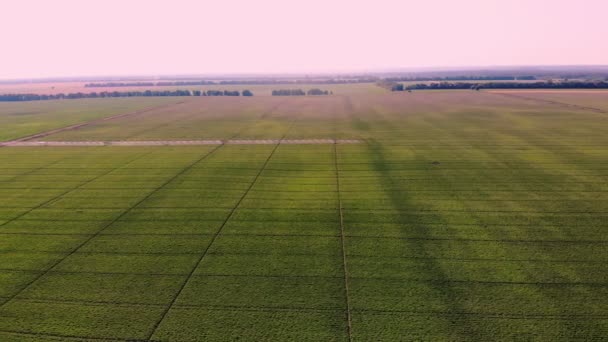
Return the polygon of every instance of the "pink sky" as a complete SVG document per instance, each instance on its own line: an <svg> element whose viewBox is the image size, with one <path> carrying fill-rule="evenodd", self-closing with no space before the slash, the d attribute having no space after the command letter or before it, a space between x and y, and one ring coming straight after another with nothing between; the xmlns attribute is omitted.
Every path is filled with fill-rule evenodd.
<svg viewBox="0 0 608 342"><path fill-rule="evenodd" d="M80 0L3 1L0 20L3 48L0 54L0 78L95 75L268 72L359 71L408 67L565 64L608 64L608 0L404 0L400 1L264 0L161 1L119 0L90 1Z"/></svg>

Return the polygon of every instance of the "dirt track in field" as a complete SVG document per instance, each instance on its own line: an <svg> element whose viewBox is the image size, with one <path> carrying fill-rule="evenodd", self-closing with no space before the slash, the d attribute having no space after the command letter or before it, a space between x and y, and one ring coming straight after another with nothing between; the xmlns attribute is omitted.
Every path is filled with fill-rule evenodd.
<svg viewBox="0 0 608 342"><path fill-rule="evenodd" d="M11 147L53 147L104 146L185 146L208 145L263 145L286 144L301 144L305 145L310 144L354 144L361 143L361 140L351 139L259 139L253 140L234 139L230 140L186 140L146 141L13 141L0 143L0 146Z"/></svg>
<svg viewBox="0 0 608 342"><path fill-rule="evenodd" d="M38 133L31 135L15 139L10 141L4 142L0 142L0 146L7 146L12 143L25 142L45 137L54 134L65 131L78 129L98 123L107 121L145 113L154 110L160 109L166 107L177 105L186 102L184 101L179 101L181 102L160 105L147 108L132 112L119 114L112 116L97 119L90 121L72 125Z"/></svg>
<svg viewBox="0 0 608 342"><path fill-rule="evenodd" d="M548 104L560 106L566 108L571 108L595 112L604 114L608 114L608 111L599 108L586 106L577 105L575 104L557 101L552 100L544 99L529 97L517 94L512 94L516 92L504 92L492 91L487 93L489 93L503 96L531 101Z"/></svg>

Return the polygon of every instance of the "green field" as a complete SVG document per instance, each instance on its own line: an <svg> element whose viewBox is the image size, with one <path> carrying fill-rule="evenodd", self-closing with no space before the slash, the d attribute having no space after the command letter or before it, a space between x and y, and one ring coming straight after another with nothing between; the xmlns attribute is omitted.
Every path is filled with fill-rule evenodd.
<svg viewBox="0 0 608 342"><path fill-rule="evenodd" d="M105 99L89 99L77 100L21 102L17 103L7 102L0 102L0 141L4 141L31 135L37 133L119 114L132 112L178 102L180 100L173 98L120 98L109 101Z"/></svg>
<svg viewBox="0 0 608 342"><path fill-rule="evenodd" d="M92 101L52 101L0 105L0 116L42 130L167 103L183 103L43 137L46 141L353 138L362 140L359 144L290 145L286 144L140 147L0 147L0 341L110 340L199 341L232 340L263 341L276 340L317 341L606 340L608 330L608 114L487 92L455 91L399 93L378 92L374 89L323 97L186 98L180 99L103 99ZM601 106L603 94L585 94L585 100L568 93L561 102L592 106ZM0 124L0 141L35 133L35 129L20 131ZM35 109L39 115L18 115Z"/></svg>

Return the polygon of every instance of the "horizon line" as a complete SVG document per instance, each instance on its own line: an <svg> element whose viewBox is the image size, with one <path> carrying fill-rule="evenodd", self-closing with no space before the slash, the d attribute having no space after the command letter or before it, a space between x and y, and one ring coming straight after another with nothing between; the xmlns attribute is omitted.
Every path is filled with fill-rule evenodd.
<svg viewBox="0 0 608 342"><path fill-rule="evenodd" d="M0 82L33 82L56 81L65 82L98 78L96 79L111 78L140 78L147 79L177 77L225 78L234 77L300 77L325 76L364 76L381 75L395 73L413 73L438 72L477 71L495 71L506 70L513 71L519 69L547 68L539 71L560 71L556 69L590 69L597 68L602 70L595 70L608 72L608 64L527 64L515 65L500 64L496 65L477 65L443 66L399 67L375 68L364 69L360 68L349 70L345 69L323 70L279 71L274 72L262 71L207 72L175 73L161 73L155 74L151 73L119 74L87 74L68 76L64 75L33 77L12 77L6 78L0 77Z"/></svg>

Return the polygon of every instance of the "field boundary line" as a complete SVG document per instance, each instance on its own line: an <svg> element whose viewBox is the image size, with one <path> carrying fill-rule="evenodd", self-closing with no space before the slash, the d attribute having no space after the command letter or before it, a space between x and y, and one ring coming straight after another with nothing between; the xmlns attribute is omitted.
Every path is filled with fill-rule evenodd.
<svg viewBox="0 0 608 342"><path fill-rule="evenodd" d="M533 193L608 193L608 190L532 190ZM279 190L256 190L256 192L263 193L335 193L335 190L295 190L291 191ZM433 192L438 193L467 192L475 192L480 190L463 189L465 190L456 189L454 190L414 190L411 192L416 192L429 193ZM1 190L55 190L64 188L50 187L6 187ZM85 190L145 190L150 188L138 187L123 187L119 188L95 187L82 189ZM361 191L341 190L345 193L359 193L363 195L376 194L381 194L383 191L371 190ZM577 184L604 184L604 181L590 182L569 182L563 181L560 183ZM530 192L527 190L522 190L518 189L510 190L499 189L495 192L511 192L515 193L526 192ZM170 188L170 189L181 190L201 190L206 189L203 187L198 188L178 187ZM212 191L239 191L243 189L230 188L226 189L217 188ZM120 184L120 181L108 181L104 183L115 183ZM518 184L536 184L532 182L521 182ZM43 181L43 183L52 183L52 181ZM255 197L255 199L267 199L265 198ZM342 178L357 178L348 176ZM216 197L225 199L231 197ZM314 198L308 198L308 200L314 200ZM7 183L1 180L0 183ZM266 171L276 171L268 169ZM500 184L510 184L505 182ZM492 183L488 182L488 184L498 184ZM145 207L149 209L154 207ZM504 201L510 201L508 199Z"/></svg>
<svg viewBox="0 0 608 342"><path fill-rule="evenodd" d="M487 226L498 227L541 227L543 228L548 227L552 228L559 227L554 224L520 224L514 223L502 224L492 223ZM239 222L268 223L268 222L275 223L285 223L294 222L291 220L275 220L271 221L258 219L256 220L236 221ZM175 222L175 219L141 220L136 220L134 219L127 222ZM393 224L399 224L394 222L372 221L363 221L362 223L370 226L384 223ZM185 220L179 220L185 222L218 222L223 220L204 220L189 219ZM91 222L85 219L80 220L49 220L55 222ZM478 226L478 223L458 223L454 226ZM430 225L441 226L441 224L437 222L429 222L423 224ZM24 219L21 221L46 221L39 219ZM413 221L409 222L408 220L407 224L417 223ZM598 226L590 226L593 228L602 228ZM579 215L567 215L570 216L581 216ZM415 212L404 212L407 213L417 213ZM62 209L54 209L60 211ZM244 209L248 211L252 209ZM368 212L372 210L364 210ZM398 212L395 214L399 214L402 212ZM118 209L119 212L122 209ZM504 216L510 216L509 214ZM538 216L544 216L543 214Z"/></svg>
<svg viewBox="0 0 608 342"><path fill-rule="evenodd" d="M179 102L154 106L127 113L117 114L112 116L100 118L85 122L71 125L46 131L2 142L0 142L0 147L10 143L23 142L43 137L62 132L68 130L73 130L77 129L102 122L121 118L134 115L145 113L154 110L181 104L187 101L179 101Z"/></svg>
<svg viewBox="0 0 608 342"><path fill-rule="evenodd" d="M125 342L134 340L129 339L114 338L104 337L79 336L75 335L67 335L48 333L42 333L22 331L0 329L0 333L4 333L9 334L26 336L35 337L49 337L54 339L57 338L57 341L65 340L67 339L77 341L89 340L110 341L123 341Z"/></svg>
<svg viewBox="0 0 608 342"><path fill-rule="evenodd" d="M247 306L229 305L203 304L189 304L185 305L177 305L173 307L176 309L200 309L214 311L262 311L275 312L279 311L298 312L342 312L342 310L330 307L300 307L278 306L259 306L251 305ZM82 305L91 307L106 306L129 308L155 308L164 307L164 305L160 304L125 302L97 301L85 300L64 300L24 298L18 301L34 304ZM485 316L487 315L492 316L496 315L501 316L504 314L477 312L446 311L436 313L441 314L462 314ZM395 309L397 310L367 309L363 308L354 310L357 312L392 312L415 313L418 311L412 310ZM608 314L594 314L584 315L562 314L566 317L574 316L583 317L608 317ZM552 317L553 314L534 313L529 316L546 317ZM518 314L510 314L518 317L522 317Z"/></svg>
<svg viewBox="0 0 608 342"><path fill-rule="evenodd" d="M75 156L73 155L69 155L71 156L64 157L44 165L44 166L37 167L18 175L13 176L12 178L1 181L0 183L11 183L15 181L20 177L30 175L38 171L48 168L61 162L69 160ZM81 155L85 153L80 153L76 156ZM4 188L1 190L5 190Z"/></svg>
<svg viewBox="0 0 608 342"><path fill-rule="evenodd" d="M520 239L486 239L434 237L432 238L374 235L344 235L344 237L359 239L375 239L398 240L425 241L449 241L472 242L491 242L521 244L573 244L571 245L584 244L599 245L608 244L608 240L554 240L546 240L532 239L528 240ZM158 233L149 234L143 233L106 233L100 235L106 237L121 237L125 239L144 236L182 238L195 236L198 237L213 236L215 233L186 233L180 234ZM341 238L343 235L301 234L259 234L255 233L251 234L243 233L225 233L226 236L233 237L273 237L277 238L284 237L294 237L301 238L305 237L324 238ZM90 236L95 233L88 234L84 233L41 233L19 232L4 232L0 231L0 235L19 236L66 236L70 237L77 236ZM186 254L198 254L196 253L183 253Z"/></svg>
<svg viewBox="0 0 608 342"><path fill-rule="evenodd" d="M591 214L608 214L608 211L600 210L568 211L534 211L512 210L472 210L448 209L444 210L438 209L422 209L415 211L395 211L391 208L351 207L347 209L357 212L366 212L370 211L379 212L386 212L390 214L409 213L432 213L437 212L460 213L470 212L471 213L489 213L508 214L512 213L523 214L560 214L563 216L571 216ZM272 207L244 207L243 210L260 211L281 211L285 209L293 210L295 212L307 212L314 211L322 213L328 213L338 208L330 208L332 207L310 209L306 208ZM233 206L217 207L170 207L161 206L157 207L147 207L137 208L140 210L150 211L171 209L172 210L190 210L199 209L203 211L228 211ZM113 207L77 207L63 206L65 207L45 208L49 210L96 210L119 211L125 208ZM588 203L596 202L603 203L607 199L589 200L581 199L570 201ZM30 209L30 207L17 207L3 206L2 209ZM189 220L192 221L198 221L209 222L222 220L211 219ZM529 202L525 200L505 200L505 202ZM428 199L428 201L449 201L449 199ZM532 200L531 202L551 202L551 200ZM81 199L86 197L71 197L71 199ZM31 221L45 221L43 220L28 220ZM322 221L307 221L310 222L324 222ZM158 219L153 221L162 221L162 219ZM280 221L269 221L272 222L282 222ZM139 221L147 221L145 220L136 220Z"/></svg>
<svg viewBox="0 0 608 342"><path fill-rule="evenodd" d="M566 287L570 286L593 287L608 287L608 282L567 282L561 281L557 282L545 281L517 281L469 280L449 279L451 280L424 279L401 277L378 277L358 276L351 279L367 280L397 281L403 283L458 284L512 285L550 287ZM298 279L339 280L344 278L341 276L292 275L226 274L203 273L192 276L203 278L246 278L279 279ZM50 274L63 275L81 275L150 277L184 277L189 274L183 273L140 273L118 272L68 271L51 271ZM91 303L121 305L130 305L153 306L165 307L165 304L123 302L78 300L67 300L44 298L33 298L23 297L16 300L31 301L37 301L67 303ZM0 271L6 272L23 273L40 273L45 271L0 268ZM206 305L192 305L188 304L182 305L177 304L173 307L202 306ZM384 259L403 259L400 257L381 258ZM328 310L340 311L339 309L329 308Z"/></svg>
<svg viewBox="0 0 608 342"><path fill-rule="evenodd" d="M342 310L330 307L300 307L278 306L244 306L232 305L210 304L188 304L184 305L175 305L174 308L189 309L223 310L230 311L280 311L303 312L341 312ZM24 302L36 304L55 304L72 305L95 306L109 306L133 308L137 307L165 308L164 304L145 303L110 301L84 300L44 299L46 298L19 298L19 302Z"/></svg>
<svg viewBox="0 0 608 342"><path fill-rule="evenodd" d="M303 278L326 279L342 279L342 276L305 275L282 275L246 274L229 274L207 273L194 274L193 277L206 277L227 278L231 277L236 278L277 278L298 279ZM127 272L92 271L85 271L51 270L49 274L90 275L106 275L110 276L115 275L161 277L185 277L190 273L149 273ZM43 270L20 269L6 268L0 268L0 271L20 273L40 273L45 271ZM0 299L9 297L0 296ZM159 304L164 307L166 305Z"/></svg>
<svg viewBox="0 0 608 342"><path fill-rule="evenodd" d="M62 192L58 195L54 196L47 200L37 205L9 220L0 224L1 227L18 220L22 217L33 211L41 208L47 204L51 203L71 192L104 176L109 174L118 169L154 152L150 151L148 152L139 154L134 158L125 164L122 164L101 174L81 183L74 187ZM71 253L61 252L57 252L58 254L62 254L63 256L45 270L41 270L39 274L18 290L11 296L6 297L0 304L0 308L1 308L15 298L31 285L45 275L57 265L75 252L75 250ZM77 249L94 237L92 233L90 237L86 238L84 243L78 246Z"/></svg>
<svg viewBox="0 0 608 342"><path fill-rule="evenodd" d="M333 144L334 156L335 169L336 181L336 188L338 203L338 207L340 230L340 236L342 260L344 277L344 291L347 319L347 332L349 341L352 341L352 323L349 286L348 277L349 279L346 252L346 245L345 240L346 236L344 226L344 219L342 202L340 188L340 178L338 158L337 148L337 144Z"/></svg>
<svg viewBox="0 0 608 342"><path fill-rule="evenodd" d="M546 320L557 319L570 319L574 318L587 319L604 319L608 318L608 314L544 314L540 313L526 314L491 312L450 311L435 311L399 310L391 309L387 310L373 309L356 309L355 311L359 313L384 314L409 314L413 316L426 315L455 316L459 316L463 315L468 316L476 316L484 318L511 319L511 320L526 319Z"/></svg>
<svg viewBox="0 0 608 342"><path fill-rule="evenodd" d="M71 187L63 191L59 194L33 207L29 207L26 211L0 224L0 227L2 227L17 220L18 220L29 213L57 200L73 191L77 190L86 185L119 169L126 165L131 163L152 153L153 151L138 154L136 157L125 164L120 165L107 171L92 178L83 182L79 182L79 184L74 187Z"/></svg>
<svg viewBox="0 0 608 342"><path fill-rule="evenodd" d="M37 276L27 283L6 300L0 304L0 308L1 308L19 295L35 282L43 277L58 265L75 253L89 242L102 233L106 229L119 220L137 206L145 201L155 193L202 161L219 149L223 145L219 145L213 149L182 169L182 170L171 177L164 183L152 190L136 203L132 206L126 209L119 215L110 221L100 229L82 242L72 250L66 253L63 257L59 259L48 268L44 272ZM118 167L117 169L129 164L138 159L154 152L154 149L152 151L138 155L138 157L129 162ZM107 173L111 173L114 170L111 170ZM59 196L54 199L61 197L62 195Z"/></svg>
<svg viewBox="0 0 608 342"><path fill-rule="evenodd" d="M341 144L356 144L363 143L363 140L353 139L329 139L325 138L313 139L220 139L198 140L141 140L93 141L30 141L37 137L31 137L31 139L0 142L0 146L9 147L91 147L114 146L189 146L212 145L220 145L224 144L233 145L272 145L280 143L291 145L318 145Z"/></svg>
<svg viewBox="0 0 608 342"><path fill-rule="evenodd" d="M521 95L518 95L506 92L501 92L491 91L487 93L500 95L506 97L521 99L536 102L555 105L563 107L580 109L581 110L592 111L597 113L608 114L608 111L604 110L600 108L585 106L564 102L544 99L535 98Z"/></svg>
<svg viewBox="0 0 608 342"><path fill-rule="evenodd" d="M604 319L608 318L608 314L603 313L581 314L577 314L567 313L563 314L541 313L526 313L522 314L518 313L484 312L460 311L415 310L393 309L373 309L355 309L354 311L360 313L385 314L393 314L398 313L416 315L439 315L446 316L457 315L475 316L487 318L510 319L534 319L538 320L561 319ZM281 307L245 306L222 306L214 305L210 306L200 305L180 305L175 308L185 310L194 310L201 309L211 311L226 311L249 312L254 311L277 312L338 312L342 311L334 308L303 308ZM89 302L65 302L66 305L71 305L81 303L84 305L95 306L114 305L123 307L146 306L158 306L153 304L135 305L109 304ZM65 303L58 300L57 303ZM136 341L143 341L138 339ZM130 339L129 341L135 341Z"/></svg>
<svg viewBox="0 0 608 342"><path fill-rule="evenodd" d="M198 261L187 276L182 285L159 319L153 327L151 332L145 340L150 341L160 325L172 307L174 307L177 300L207 254L213 244L217 239L221 233L221 232L249 192L253 187L268 164L280 144L280 140L272 150L257 174L252 181L239 200L229 213L217 231L213 235L211 240L203 252Z"/></svg>
<svg viewBox="0 0 608 342"><path fill-rule="evenodd" d="M440 257L419 257L411 255L392 255L379 257L367 254L354 254L350 257L359 258L395 259L438 260L473 261L522 262L541 262L566 263L606 264L608 260L600 260L598 261L590 260L541 259L515 259L501 258L497 259L489 258L462 258ZM199 253L161 253L139 252L79 252L79 254L88 255L141 255L164 256L185 256L199 255ZM64 255L67 252L55 251L43 251L21 250L3 250L0 254L21 253L56 254ZM232 256L236 255L241 256L269 256L268 253L245 252L237 253L222 252L220 253L215 252L207 254L220 256L225 255ZM279 256L293 256L298 257L302 256L313 257L338 256L334 254L303 253L291 253L287 254L276 254ZM112 272L102 272L105 273L114 273ZM48 272L54 272L52 269Z"/></svg>
<svg viewBox="0 0 608 342"><path fill-rule="evenodd" d="M213 244L217 239L228 222L249 192L253 188L260 176L266 168L270 160L293 125L295 119L290 123L282 137L279 139L254 178L247 189L243 193L236 204L231 210L221 225L217 230L195 265L184 281L180 288L162 314L160 318L153 327L146 339L147 341L151 341L157 330L171 309L175 304L180 295L183 291L211 248ZM243 132L244 128L235 133L235 136Z"/></svg>

